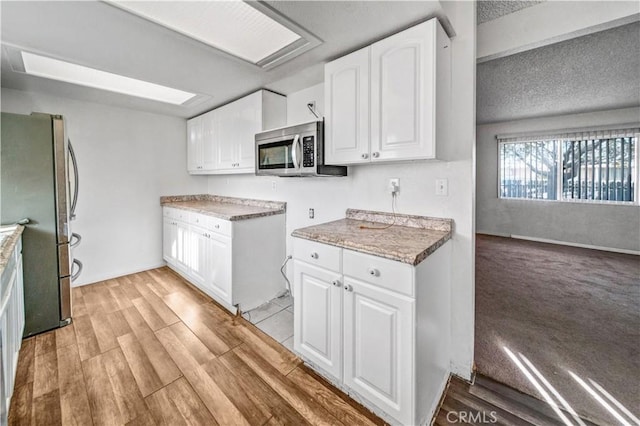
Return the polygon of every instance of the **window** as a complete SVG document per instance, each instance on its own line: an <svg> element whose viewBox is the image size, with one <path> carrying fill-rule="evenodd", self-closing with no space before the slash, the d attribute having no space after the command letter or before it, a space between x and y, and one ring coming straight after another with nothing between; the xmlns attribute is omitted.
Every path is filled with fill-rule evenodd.
<svg viewBox="0 0 640 426"><path fill-rule="evenodd" d="M563 135L498 137L499 147L499 198L527 199L631 203L637 204L638 156L637 151L639 128L623 130L573 133Z"/></svg>

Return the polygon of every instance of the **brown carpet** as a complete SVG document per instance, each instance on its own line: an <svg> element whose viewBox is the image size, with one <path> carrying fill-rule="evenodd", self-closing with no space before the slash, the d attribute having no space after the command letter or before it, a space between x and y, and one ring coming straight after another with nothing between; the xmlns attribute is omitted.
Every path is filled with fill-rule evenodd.
<svg viewBox="0 0 640 426"><path fill-rule="evenodd" d="M606 400L606 396L589 380L596 382L638 418L640 410L640 256L622 254L483 235L476 235L476 303L475 358L478 372L521 391L542 399L541 395L502 348L508 347L525 367L526 363L519 354L523 354L578 413L588 419L602 425L619 424L618 420L606 410L570 375L570 370Z"/></svg>

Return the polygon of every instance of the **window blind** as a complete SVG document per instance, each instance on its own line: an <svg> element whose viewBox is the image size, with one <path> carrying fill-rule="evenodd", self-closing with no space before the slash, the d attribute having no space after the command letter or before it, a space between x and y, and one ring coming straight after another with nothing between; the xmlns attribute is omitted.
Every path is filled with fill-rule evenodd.
<svg viewBox="0 0 640 426"><path fill-rule="evenodd" d="M585 140L604 139L633 137L640 133L640 125L633 125L619 126L606 128L581 129L559 130L544 132L532 132L496 135L497 142L506 143L531 142L549 140Z"/></svg>

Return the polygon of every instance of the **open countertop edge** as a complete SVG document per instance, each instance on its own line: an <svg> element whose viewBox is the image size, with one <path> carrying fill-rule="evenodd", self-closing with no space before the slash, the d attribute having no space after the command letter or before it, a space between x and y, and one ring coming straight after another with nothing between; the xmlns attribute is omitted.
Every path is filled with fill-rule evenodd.
<svg viewBox="0 0 640 426"><path fill-rule="evenodd" d="M417 266L430 255L452 238L454 232L451 228L447 230L422 228L422 230L430 232L433 238L429 242L425 242L424 248L408 253L399 253L390 249L385 248L383 244L374 246L365 242L356 240L352 235L342 234L333 230L325 232L317 227L330 226L345 222L360 223L364 225L372 225L377 222L364 221L345 218L337 220L294 230L290 236L346 249L390 260ZM405 229L409 227L393 225Z"/></svg>
<svg viewBox="0 0 640 426"><path fill-rule="evenodd" d="M294 231L292 234L293 237L299 238L347 249L362 253L367 254L386 259L417 266L431 254L450 240L452 236L450 232L445 235L423 251L411 259L404 258L396 255L383 252L351 242L347 240L337 241L323 238L322 236L314 236Z"/></svg>
<svg viewBox="0 0 640 426"><path fill-rule="evenodd" d="M24 231L25 227L18 224L13 232L2 244L0 248L0 275L3 273L14 250L18 240Z"/></svg>
<svg viewBox="0 0 640 426"><path fill-rule="evenodd" d="M286 203L277 201L249 199L214 195L210 194L200 194L198 195L168 196L162 196L160 199L161 206L185 210L229 221L237 221L282 214L286 214ZM220 211L223 208L228 211ZM194 206L195 202L199 204Z"/></svg>
<svg viewBox="0 0 640 426"><path fill-rule="evenodd" d="M271 209L260 212L251 213L229 214L220 213L204 209L202 209L186 206L180 202L168 202L160 204L164 207L168 207L185 210L230 221L236 221L249 219L268 216L282 214L286 213L284 209ZM217 203L221 205L225 203Z"/></svg>

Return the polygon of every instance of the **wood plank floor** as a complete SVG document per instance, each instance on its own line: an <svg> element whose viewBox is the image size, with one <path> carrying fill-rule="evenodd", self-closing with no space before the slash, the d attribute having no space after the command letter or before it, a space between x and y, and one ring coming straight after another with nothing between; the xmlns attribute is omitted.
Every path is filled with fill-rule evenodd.
<svg viewBox="0 0 640 426"><path fill-rule="evenodd" d="M298 425L311 424L334 425L381 425L385 423L303 365L300 359L244 319L233 316L166 267L148 271L73 289L74 319L72 325L24 340L20 353L15 388L10 407L9 425Z"/></svg>
<svg viewBox="0 0 640 426"><path fill-rule="evenodd" d="M444 398L439 410L435 417L434 426L447 426L463 424L479 425L488 424L515 426L563 426L567 424L549 404L481 375L477 375L472 385L456 377L452 376ZM580 424L588 426L596 426L592 423L562 410L561 412L570 424Z"/></svg>

